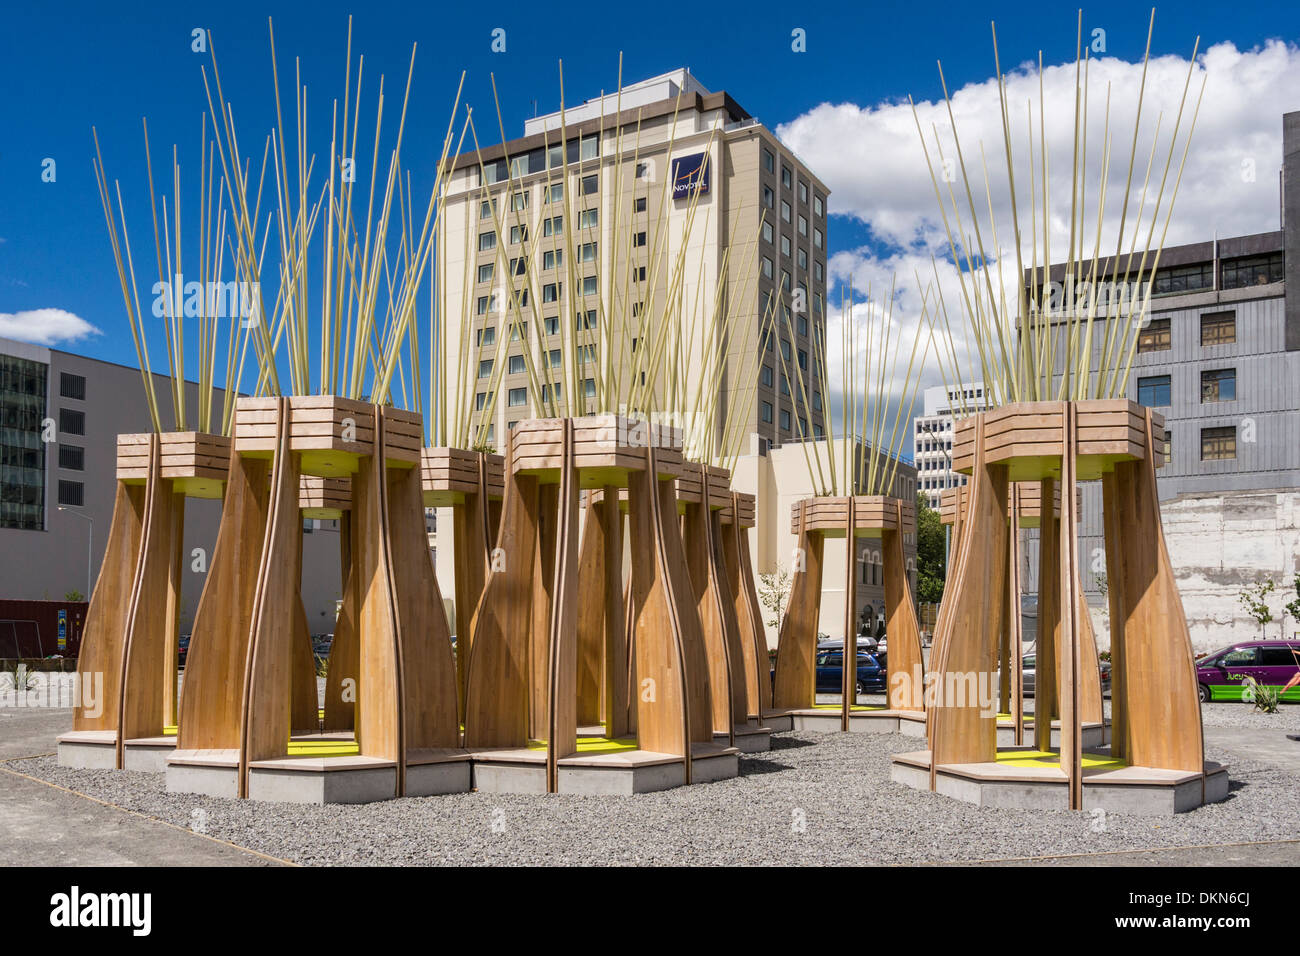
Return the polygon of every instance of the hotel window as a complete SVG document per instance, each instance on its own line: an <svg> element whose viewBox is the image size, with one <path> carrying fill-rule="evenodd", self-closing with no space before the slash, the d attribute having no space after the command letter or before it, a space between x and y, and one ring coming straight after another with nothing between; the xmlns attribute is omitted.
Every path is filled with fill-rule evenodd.
<svg viewBox="0 0 1300 956"><path fill-rule="evenodd" d="M545 252L543 258L543 266L544 270L549 270L563 266L563 250L554 250Z"/></svg>
<svg viewBox="0 0 1300 956"><path fill-rule="evenodd" d="M790 189L792 185L792 175L789 166L782 166L781 176L782 184L785 188Z"/></svg>
<svg viewBox="0 0 1300 956"><path fill-rule="evenodd" d="M86 380L84 376L63 372L60 378L60 396L76 400L85 400L86 394Z"/></svg>
<svg viewBox="0 0 1300 956"><path fill-rule="evenodd" d="M558 382L553 384L544 384L542 387L542 402L550 402L553 394L555 402L559 402L563 400L563 384Z"/></svg>
<svg viewBox="0 0 1300 956"><path fill-rule="evenodd" d="M595 361L595 348L594 344L588 344L578 349L578 359L579 363L589 363Z"/></svg>
<svg viewBox="0 0 1300 956"><path fill-rule="evenodd" d="M495 433L495 425L493 424L488 426L485 437L485 441L488 446L490 446L494 443Z"/></svg>
<svg viewBox="0 0 1300 956"><path fill-rule="evenodd" d="M518 374L523 373L526 369L525 358L521 355L513 355L509 357L508 370L509 374Z"/></svg>
<svg viewBox="0 0 1300 956"><path fill-rule="evenodd" d="M478 251L482 252L492 250L496 248L496 234L493 230L485 233L480 233L478 239Z"/></svg>
<svg viewBox="0 0 1300 956"><path fill-rule="evenodd" d="M496 208L496 198L482 201L480 205L480 219L485 219L490 218L495 214Z"/></svg>
<svg viewBox="0 0 1300 956"><path fill-rule="evenodd" d="M1236 459L1236 426L1201 428L1201 461L1224 460Z"/></svg>
<svg viewBox="0 0 1300 956"><path fill-rule="evenodd" d="M577 331L587 331L595 328L597 323L597 313L595 309L576 313L576 327Z"/></svg>
<svg viewBox="0 0 1300 956"><path fill-rule="evenodd" d="M775 195L771 187L763 186L763 202L765 207L769 209L774 209Z"/></svg>
<svg viewBox="0 0 1300 956"><path fill-rule="evenodd" d="M1171 378L1169 374L1160 376L1144 377L1138 379L1138 400L1139 404L1149 407L1169 406L1171 402Z"/></svg>
<svg viewBox="0 0 1300 956"><path fill-rule="evenodd" d="M1139 354L1171 349L1171 323L1168 317L1162 318L1152 318L1145 327L1141 329L1139 333L1137 350Z"/></svg>
<svg viewBox="0 0 1300 956"><path fill-rule="evenodd" d="M644 309L644 302L639 301L632 304L632 316L635 318L640 316ZM633 337L632 344L632 350L635 351L636 347L636 339Z"/></svg>
<svg viewBox="0 0 1300 956"><path fill-rule="evenodd" d="M81 411L61 408L59 412L59 431L64 434L79 435L85 435L85 413Z"/></svg>
<svg viewBox="0 0 1300 956"><path fill-rule="evenodd" d="M549 366L552 368L560 367L562 363L562 351L559 349L553 349L548 352L549 362Z"/></svg>
<svg viewBox="0 0 1300 956"><path fill-rule="evenodd" d="M635 179L641 179L645 177L648 171L648 163L644 162L637 162L635 169Z"/></svg>
<svg viewBox="0 0 1300 956"><path fill-rule="evenodd" d="M769 424L773 422L773 407L771 403L762 400L761 405L761 421Z"/></svg>
<svg viewBox="0 0 1300 956"><path fill-rule="evenodd" d="M486 378L491 375L493 367L493 359L486 359L479 362L479 369L478 378Z"/></svg>
<svg viewBox="0 0 1300 956"><path fill-rule="evenodd" d="M544 318L544 327L546 335L554 335L559 333L559 318L555 316Z"/></svg>
<svg viewBox="0 0 1300 956"><path fill-rule="evenodd" d="M775 173L775 159L774 155L770 150L764 149L764 167L767 172Z"/></svg>
<svg viewBox="0 0 1300 956"><path fill-rule="evenodd" d="M527 274L527 256L519 256L521 257L512 258L509 263L509 274L516 276L523 276Z"/></svg>
<svg viewBox="0 0 1300 956"><path fill-rule="evenodd" d="M814 212L819 217L823 215L823 201L821 197L814 193Z"/></svg>
<svg viewBox="0 0 1300 956"><path fill-rule="evenodd" d="M800 315L797 318L797 326L798 334L802 336L807 336L808 332L808 321L806 316Z"/></svg>
<svg viewBox="0 0 1300 956"><path fill-rule="evenodd" d="M511 201L511 207L512 211L525 211L528 207L528 196L527 192L517 192L512 194Z"/></svg>
<svg viewBox="0 0 1300 956"><path fill-rule="evenodd" d="M782 338L781 343L781 353L784 360L790 361L792 357L792 348L790 343Z"/></svg>
<svg viewBox="0 0 1300 956"><path fill-rule="evenodd" d="M598 209L589 209L587 210L581 210L579 214L579 229L594 228L598 225Z"/></svg>
<svg viewBox="0 0 1300 956"><path fill-rule="evenodd" d="M494 273L494 263L487 263L478 266L478 282L482 283L491 281Z"/></svg>
<svg viewBox="0 0 1300 956"><path fill-rule="evenodd" d="M824 278L824 271L822 263L819 261L814 261L814 271L815 277L818 281L822 281Z"/></svg>
<svg viewBox="0 0 1300 956"><path fill-rule="evenodd" d="M528 229L527 225L516 225L511 227L511 234L510 243L515 244L528 241Z"/></svg>
<svg viewBox="0 0 1300 956"><path fill-rule="evenodd" d="M780 413L780 428L784 431L789 431L791 426L791 420L790 411L783 409Z"/></svg>
<svg viewBox="0 0 1300 956"><path fill-rule="evenodd" d="M781 204L781 217L784 222L789 223L791 222L791 208L788 202L783 200Z"/></svg>
<svg viewBox="0 0 1300 956"><path fill-rule="evenodd" d="M781 381L780 390L781 394L787 397L791 395L791 391L789 381L784 371L781 376Z"/></svg>
<svg viewBox="0 0 1300 956"><path fill-rule="evenodd" d="M823 245L823 235L820 229L814 228L813 232L814 244L815 247L820 249Z"/></svg>
<svg viewBox="0 0 1300 956"><path fill-rule="evenodd" d="M527 392L526 387L520 387L518 388L513 388L508 391L508 407L519 407L527 404Z"/></svg>
<svg viewBox="0 0 1300 956"><path fill-rule="evenodd" d="M800 368L807 371L808 365L808 356L806 350L802 349L798 349L798 363Z"/></svg>
<svg viewBox="0 0 1300 956"><path fill-rule="evenodd" d="M801 180L798 184L799 201L806 204L808 200L808 193L807 184Z"/></svg>
<svg viewBox="0 0 1300 956"><path fill-rule="evenodd" d="M791 278L790 273L786 270L782 270L781 287L783 291L789 292L791 289Z"/></svg>
<svg viewBox="0 0 1300 956"><path fill-rule="evenodd" d="M1158 468L1168 464L1172 461L1172 433L1166 429L1164 447L1164 453L1157 465Z"/></svg>
<svg viewBox="0 0 1300 956"><path fill-rule="evenodd" d="M1252 256L1225 260L1222 265L1222 289L1242 288L1283 281L1284 275L1284 254L1280 251L1268 255Z"/></svg>
<svg viewBox="0 0 1300 956"><path fill-rule="evenodd" d="M486 404L487 392L477 392L475 400L475 410L480 411L484 410Z"/></svg>
<svg viewBox="0 0 1300 956"><path fill-rule="evenodd" d="M774 383L774 372L771 366L764 365L761 369L760 378L761 384L768 387L772 387Z"/></svg>
<svg viewBox="0 0 1300 956"><path fill-rule="evenodd" d="M526 337L527 331L527 321L517 322L511 324L510 342L514 342L519 341L522 337Z"/></svg>
<svg viewBox="0 0 1300 956"><path fill-rule="evenodd" d="M647 242L647 234L644 230L635 234L633 243L634 247L645 247Z"/></svg>
<svg viewBox="0 0 1300 956"><path fill-rule="evenodd" d="M639 213L646 212L647 208L647 197L637 197L634 201L634 212Z"/></svg>
<svg viewBox="0 0 1300 956"><path fill-rule="evenodd" d="M814 410L819 412L823 410L822 398L820 392L814 391L812 401Z"/></svg>
<svg viewBox="0 0 1300 956"><path fill-rule="evenodd" d="M1201 347L1216 345L1231 344L1236 342L1236 336L1235 311L1221 311L1223 312L1206 313L1201 316Z"/></svg>
<svg viewBox="0 0 1300 956"><path fill-rule="evenodd" d="M525 308L528 306L529 298L529 290L525 288L514 291L513 297L520 308Z"/></svg>
<svg viewBox="0 0 1300 956"><path fill-rule="evenodd" d="M1235 400L1235 369L1224 369L1205 371L1201 372L1201 402L1205 403Z"/></svg>
<svg viewBox="0 0 1300 956"><path fill-rule="evenodd" d="M807 425L806 420L803 416L799 416L797 420L798 428L798 433L801 437L807 434Z"/></svg>
<svg viewBox="0 0 1300 956"><path fill-rule="evenodd" d="M580 195L591 195L597 192L598 186L598 176L595 174L582 177L580 184Z"/></svg>
<svg viewBox="0 0 1300 956"><path fill-rule="evenodd" d="M584 263L597 261L597 243L593 242L582 243L580 248L579 261Z"/></svg>
<svg viewBox="0 0 1300 956"><path fill-rule="evenodd" d="M582 279L581 295L595 295L598 290L598 278L595 276L587 276Z"/></svg>
<svg viewBox="0 0 1300 956"><path fill-rule="evenodd" d="M77 507L84 506L84 486L82 482L61 480L58 483L58 504Z"/></svg>
<svg viewBox="0 0 1300 956"><path fill-rule="evenodd" d="M801 214L798 217L798 231L800 235L806 237L808 234L808 223L806 217Z"/></svg>
<svg viewBox="0 0 1300 956"><path fill-rule="evenodd" d="M546 303L558 301L560 289L562 285L561 283L549 283L543 286L543 297L542 301Z"/></svg>
<svg viewBox="0 0 1300 956"><path fill-rule="evenodd" d="M563 182L558 182L546 186L543 191L543 199L544 203L562 202L563 198Z"/></svg>
<svg viewBox="0 0 1300 956"><path fill-rule="evenodd" d="M774 243L774 231L771 223L764 221L762 228L762 233L764 240L770 244Z"/></svg>
<svg viewBox="0 0 1300 956"><path fill-rule="evenodd" d="M494 344L495 340L495 326L487 326L476 331L476 344L480 347Z"/></svg>
<svg viewBox="0 0 1300 956"><path fill-rule="evenodd" d="M802 248L798 248L796 257L798 266L801 269L806 270L808 266L808 259L806 251Z"/></svg>
<svg viewBox="0 0 1300 956"><path fill-rule="evenodd" d="M791 241L789 236L783 234L781 237L781 252L783 256L789 257L791 250Z"/></svg>
<svg viewBox="0 0 1300 956"><path fill-rule="evenodd" d="M773 262L771 258L764 256L762 262L763 275L769 279L773 278L774 270Z"/></svg>
<svg viewBox="0 0 1300 956"><path fill-rule="evenodd" d="M646 266L640 266L633 270L633 280L637 282L645 281L646 277Z"/></svg>
<svg viewBox="0 0 1300 956"><path fill-rule="evenodd" d="M557 216L543 220L543 235L546 237L562 235L563 227L563 216Z"/></svg>
<svg viewBox="0 0 1300 956"><path fill-rule="evenodd" d="M1152 295L1175 294L1213 288L1213 262L1157 269L1152 285Z"/></svg>
<svg viewBox="0 0 1300 956"><path fill-rule="evenodd" d="M586 398L594 398L596 393L595 384L594 379L589 378L584 381L584 393Z"/></svg>
<svg viewBox="0 0 1300 956"><path fill-rule="evenodd" d="M84 448L79 446L59 444L59 467L70 470L84 471Z"/></svg>

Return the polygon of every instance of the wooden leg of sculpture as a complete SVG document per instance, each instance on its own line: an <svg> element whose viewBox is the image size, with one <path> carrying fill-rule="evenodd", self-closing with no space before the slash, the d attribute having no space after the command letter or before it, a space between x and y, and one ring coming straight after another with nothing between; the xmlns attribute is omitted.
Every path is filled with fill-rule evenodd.
<svg viewBox="0 0 1300 956"><path fill-rule="evenodd" d="M1063 433L1059 587L1061 616L1059 654L1060 682L1060 766L1068 776L1069 808L1076 811L1083 808L1082 783L1082 736L1080 718L1080 679L1081 659L1078 621L1082 597L1077 590L1079 578L1077 564L1078 517L1077 498L1077 409L1073 403L1066 403L1063 415ZM1043 512L1051 507L1051 499L1043 499Z"/></svg>
<svg viewBox="0 0 1300 956"><path fill-rule="evenodd" d="M459 719L464 721L466 667L473 633L473 619L482 594L488 566L491 559L489 541L489 515L486 466L486 455L479 453L478 458L478 489L476 493L466 495L464 502L452 508L456 546L454 558L455 576L456 658Z"/></svg>
<svg viewBox="0 0 1300 956"><path fill-rule="evenodd" d="M710 513L710 572L711 588L723 627L723 635L727 658L731 716L730 723L733 728L732 741L734 746L734 727L745 725L749 712L746 675L750 672L747 668L740 625L736 612L736 603L727 571L722 534L722 511L713 509Z"/></svg>
<svg viewBox="0 0 1300 956"><path fill-rule="evenodd" d="M258 581L260 552L268 521L269 477L267 460L234 453L231 457L216 544L195 617L181 698L177 747L181 750L239 750L241 746L248 653Z"/></svg>
<svg viewBox="0 0 1300 956"><path fill-rule="evenodd" d="M608 493L606 489L599 494L591 493L586 496L585 518L582 523L578 579L588 585L579 589L577 595L577 719L580 726L599 725L603 718L603 686L606 645L605 613L607 596L605 586L595 587L596 582L606 583L606 558L607 517L604 500ZM616 487L613 491L616 509L619 491Z"/></svg>
<svg viewBox="0 0 1300 956"><path fill-rule="evenodd" d="M655 449L647 448L647 469L629 473L629 530L631 561L630 605L635 612L635 636L632 643L636 680L636 726L639 749L684 756L686 783L690 782L691 762L692 714L688 706L689 670L679 617L679 606L674 598L663 545L665 524L676 519L675 505L670 516L662 514ZM711 732L710 709L702 714L705 730Z"/></svg>
<svg viewBox="0 0 1300 956"><path fill-rule="evenodd" d="M256 590L253 604L244 686L238 772L238 796L248 797L249 767L251 762L285 755L290 734L290 714L287 700L291 684L291 657L294 629L294 609L298 588L293 557L302 528L299 507L299 457L290 450L288 399L279 399L276 429L276 448L272 465L267 521L261 543Z"/></svg>
<svg viewBox="0 0 1300 956"><path fill-rule="evenodd" d="M1120 546L1122 535L1119 525L1120 508L1117 473L1112 471L1104 474L1102 480L1105 554L1107 574L1107 591L1111 648L1112 683L1111 694L1112 705L1111 752L1114 757L1128 759L1127 709L1124 657L1125 635L1124 620L1126 604L1123 585L1126 578Z"/></svg>
<svg viewBox="0 0 1300 956"><path fill-rule="evenodd" d="M1115 468L1119 548L1122 553L1122 608L1123 626L1122 657L1125 729L1127 733L1126 757L1132 765L1200 773L1204 771L1203 735L1195 669L1195 660L1179 595L1163 537L1155 475L1156 428L1150 410L1146 410L1145 459L1118 463Z"/></svg>
<svg viewBox="0 0 1300 956"><path fill-rule="evenodd" d="M579 534L579 480L575 460L573 419L563 419L563 444L561 474L557 504L556 550L548 632L547 731L547 792L558 792L558 760L577 752L577 670L578 656L576 607L578 594Z"/></svg>
<svg viewBox="0 0 1300 956"><path fill-rule="evenodd" d="M680 538L684 551L692 601L703 637L706 651L705 667L709 678L712 704L711 725L712 733L726 735L730 746L735 743L732 713L732 678L727 638L713 575L711 518L708 501L709 477L705 468L701 467L701 503L686 503Z"/></svg>
<svg viewBox="0 0 1300 956"><path fill-rule="evenodd" d="M547 699L552 593L555 575L558 511L558 484L539 484L537 489L538 505L538 529L532 595L532 610L529 645L529 671L530 739L545 740L548 733L548 708Z"/></svg>
<svg viewBox="0 0 1300 956"><path fill-rule="evenodd" d="M1009 678L1006 682L1011 691L1009 704L1013 715L1014 736L1013 741L1015 746L1022 746L1024 741L1023 633L1022 602L1021 549L1019 528L1020 512L1018 496L1014 494L1010 495L1009 547L1009 577L1008 581L1009 595L1006 617L1008 624L1007 628L1011 653L1008 662Z"/></svg>
<svg viewBox="0 0 1300 956"><path fill-rule="evenodd" d="M746 567L742 562L748 560L747 533L733 517L733 523L720 527L720 540L724 557L724 570L733 604L742 657L743 688L747 720L756 718L761 724L763 712L770 708L770 679L766 673L766 642L763 635L761 612L755 593L751 593L752 577L752 565ZM765 705L762 694L763 686L767 687L768 700ZM733 494L733 516L736 512L737 495Z"/></svg>
<svg viewBox="0 0 1300 956"><path fill-rule="evenodd" d="M998 663L999 680L998 691L998 705L1000 713L1010 713L1011 703L1010 659L1012 654L1010 634L1011 624L1016 608L1012 599L1015 582L1015 570L1011 560L1011 553L1014 548L1013 540L1018 536L1016 518L1018 507L1018 495L1014 483L1010 489L1008 505L1009 516L1008 531L1008 547L1002 556L1005 566L1006 579L1008 583L1008 594L1007 611L1002 616L1002 623L999 634Z"/></svg>
<svg viewBox="0 0 1300 956"><path fill-rule="evenodd" d="M1075 592L1078 596L1079 651L1080 655L1079 681L1080 689L1079 718L1084 723L1102 723L1104 719L1103 696L1101 684L1099 661L1095 634L1092 624L1088 601L1082 585L1081 569L1076 562L1076 573Z"/></svg>
<svg viewBox="0 0 1300 956"><path fill-rule="evenodd" d="M857 703L857 584L859 571L858 551L856 533L856 500L851 496L847 498L845 525L845 581L844 634L841 695L841 731L848 732L850 725L851 708Z"/></svg>
<svg viewBox="0 0 1300 956"><path fill-rule="evenodd" d="M164 696L161 674L167 645L170 581L174 553L171 544L174 498L171 480L161 478L161 451L158 435L151 435L142 532L119 667L121 689L117 701L117 768L123 768L125 740L162 735Z"/></svg>
<svg viewBox="0 0 1300 956"><path fill-rule="evenodd" d="M1058 650L1060 646L1060 611L1059 572L1061 523L1052 506L1057 486L1054 478L1048 477L1040 481L1040 502L1046 503L1041 507L1037 615L1037 632L1035 645L1034 724L1034 743L1037 750L1047 753L1051 748L1051 723L1058 715Z"/></svg>
<svg viewBox="0 0 1300 956"><path fill-rule="evenodd" d="M619 488L606 486L597 508L603 558L601 565L603 576L601 627L603 650L603 691L605 736L612 740L628 734L629 664L623 594L622 571L623 550L622 529L623 518L619 508Z"/></svg>
<svg viewBox="0 0 1300 956"><path fill-rule="evenodd" d="M354 511L344 512L340 522L340 554L343 585L341 604L334 630L326 679L323 730L327 732L342 732L355 730L355 707L358 687L360 646L358 625L360 602L361 579L354 565L357 552L355 538L358 522L354 519L355 509L353 505Z"/></svg>
<svg viewBox="0 0 1300 956"><path fill-rule="evenodd" d="M979 681L991 674L996 662L996 643L1006 586L1002 560L987 560L987 554L1000 555L1006 551L1008 481L1006 466L986 462L983 418L976 418L974 430L974 468L968 485L970 496L964 526L945 603L952 602L951 614L945 614L942 623L946 632L935 638L942 651L936 666L935 706L928 713L933 728L930 790L935 788L935 769L940 765L956 763L988 763L996 760L996 715L979 698Z"/></svg>
<svg viewBox="0 0 1300 956"><path fill-rule="evenodd" d="M185 499L183 494L173 494L171 506L171 525L169 536L171 551L168 586L167 626L163 659L162 679L163 699L163 721L165 725L175 726L178 719L178 663L180 616L183 600L184 560Z"/></svg>
<svg viewBox="0 0 1300 956"><path fill-rule="evenodd" d="M801 510L795 553L795 563L789 598L779 630L773 705L778 711L811 708L815 702L815 664L818 617L821 592L824 538L820 533L807 531L806 516Z"/></svg>
<svg viewBox="0 0 1300 956"><path fill-rule="evenodd" d="M117 702L121 689L121 658L144 524L146 487L118 481L113 516L101 569L88 609L78 660L78 674L83 689L74 708L73 724L74 730L114 730L120 727Z"/></svg>
<svg viewBox="0 0 1300 956"><path fill-rule="evenodd" d="M961 550L969 498L968 489L963 485L955 487L954 517L946 565L946 581L955 582L956 560ZM951 630L948 621L955 603L948 598L951 593L946 583L943 599L938 610L931 640L930 673L937 673L937 662L943 658L944 645ZM927 720L927 741L932 752L934 748L934 723Z"/></svg>
<svg viewBox="0 0 1300 956"><path fill-rule="evenodd" d="M916 712L924 712L924 671L919 629L904 553L903 512L900 502L896 507L896 529L885 529L882 536L882 554L884 569L884 591L889 671L889 709Z"/></svg>
<svg viewBox="0 0 1300 956"><path fill-rule="evenodd" d="M291 727L294 733L317 733L320 727L315 661L309 628L301 594L301 580L303 535L298 534L295 567L298 589L293 606L294 620L294 633L292 653L291 704Z"/></svg>
<svg viewBox="0 0 1300 956"><path fill-rule="evenodd" d="M537 478L513 473L513 456L508 453L504 497L496 546L500 550L501 560L492 562L474 623L474 631L467 662L467 684L465 746L472 748L524 746L529 738L529 640L537 530Z"/></svg>

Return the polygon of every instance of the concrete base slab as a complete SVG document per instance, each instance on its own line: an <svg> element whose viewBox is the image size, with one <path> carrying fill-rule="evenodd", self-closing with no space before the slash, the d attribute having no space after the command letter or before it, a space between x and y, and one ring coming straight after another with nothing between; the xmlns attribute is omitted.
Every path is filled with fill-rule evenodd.
<svg viewBox="0 0 1300 956"><path fill-rule="evenodd" d="M57 762L59 766L80 769L116 769L116 731L73 731L59 737L57 743Z"/></svg>
<svg viewBox="0 0 1300 956"><path fill-rule="evenodd" d="M1164 816L1185 812L1226 798L1229 788L1227 768L1207 760L1203 774L1138 767L1085 770L1083 785L1083 809L1135 815ZM1015 767L996 763L940 765L935 775L934 791L950 798L984 807L1055 810L1068 809L1068 787L1065 774L1054 766ZM890 780L921 790L930 790L929 751L893 755Z"/></svg>
<svg viewBox="0 0 1300 956"><path fill-rule="evenodd" d="M1081 729L1082 745L1085 750L1092 751L1110 744L1110 732L1109 719L1104 723L1085 723ZM997 746L1003 748L1015 746L1014 733L1014 725L1008 722L999 721L997 729ZM1026 719L1024 727L1024 745L1033 744L1034 722ZM1053 721L1051 733L1051 747L1060 747L1060 732L1059 721Z"/></svg>
<svg viewBox="0 0 1300 956"><path fill-rule="evenodd" d="M775 713L769 713L764 715L763 723L774 733L790 732L794 729L793 722L793 717L787 712L779 712Z"/></svg>
<svg viewBox="0 0 1300 956"><path fill-rule="evenodd" d="M564 758L558 762L557 793L589 795L630 795L665 790L685 785L685 762L681 757L644 751L624 751L607 754L582 754ZM547 792L545 753L539 750L503 748L472 753L474 788L480 792L543 794ZM737 777L739 749L716 744L694 744L692 764L692 783L705 783Z"/></svg>
<svg viewBox="0 0 1300 956"><path fill-rule="evenodd" d="M135 771L154 773L164 773L167 766L167 757L175 750L176 739L173 735L154 738L144 738L125 741L123 759L124 769Z"/></svg>
<svg viewBox="0 0 1300 956"><path fill-rule="evenodd" d="M771 749L771 739L772 729L766 726L762 727L747 726L736 728L734 734L734 746L740 753L753 753L766 752ZM724 746L728 743L728 735L714 733L714 743Z"/></svg>

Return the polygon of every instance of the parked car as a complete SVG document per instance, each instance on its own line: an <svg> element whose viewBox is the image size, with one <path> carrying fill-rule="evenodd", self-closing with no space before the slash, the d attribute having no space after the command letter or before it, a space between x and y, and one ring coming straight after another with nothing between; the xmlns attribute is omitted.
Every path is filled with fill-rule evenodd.
<svg viewBox="0 0 1300 956"><path fill-rule="evenodd" d="M816 657L816 692L821 693L838 693L842 690L844 652L841 648L819 648ZM857 671L856 690L857 694L872 693L884 693L886 689L886 677L885 670L873 656L865 650L859 650L857 657Z"/></svg>
<svg viewBox="0 0 1300 956"><path fill-rule="evenodd" d="M1252 677L1260 684L1281 689L1300 669L1300 641L1250 641L1238 643L1204 656L1196 663L1200 701L1224 700L1242 701L1246 677ZM1292 702L1300 702L1300 684L1285 692L1281 699Z"/></svg>
<svg viewBox="0 0 1300 956"><path fill-rule="evenodd" d="M328 658L330 653L330 649L332 644L333 633L313 635L311 639L312 642L313 652L317 657Z"/></svg>
<svg viewBox="0 0 1300 956"><path fill-rule="evenodd" d="M186 664L187 656L191 635L186 634L180 636L178 640L178 666L183 668Z"/></svg>
<svg viewBox="0 0 1300 956"><path fill-rule="evenodd" d="M1029 697L1034 697L1036 654L1028 654L1022 658L1022 684L1024 696ZM1099 676L1103 695L1111 689L1111 664L1107 661L1099 661Z"/></svg>

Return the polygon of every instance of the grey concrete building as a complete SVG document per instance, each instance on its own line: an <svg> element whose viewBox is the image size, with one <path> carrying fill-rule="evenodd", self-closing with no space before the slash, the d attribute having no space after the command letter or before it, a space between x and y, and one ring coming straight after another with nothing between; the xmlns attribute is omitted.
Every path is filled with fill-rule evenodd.
<svg viewBox="0 0 1300 956"><path fill-rule="evenodd" d="M116 435L150 431L150 418L140 370L62 351L0 338L0 597L31 600L61 599L73 589L89 597L99 571L111 523L116 485ZM312 633L332 633L336 601L340 596L338 535L333 522L310 521L304 541L304 601ZM185 553L190 556L183 592L181 631L188 634L209 564L220 518L220 502L190 499L186 504ZM154 376L164 429L173 427L169 378ZM197 408L197 384L187 383L187 407ZM224 397L219 390L214 399L218 409ZM196 561L195 549L203 549L203 562Z"/></svg>

